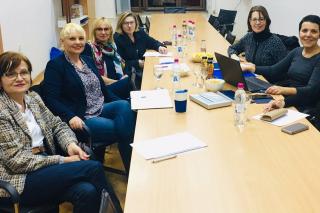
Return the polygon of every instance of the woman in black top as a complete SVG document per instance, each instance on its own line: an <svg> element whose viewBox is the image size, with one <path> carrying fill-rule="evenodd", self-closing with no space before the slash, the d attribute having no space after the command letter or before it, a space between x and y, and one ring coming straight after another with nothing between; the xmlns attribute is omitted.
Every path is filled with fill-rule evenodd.
<svg viewBox="0 0 320 213"><path fill-rule="evenodd" d="M233 45L228 48L228 53L230 56L237 55L244 52L245 54L245 58L241 58L242 61L247 61L255 64L259 66L268 66L272 65L276 63L282 59L287 55L287 51L285 46L281 40L278 36L270 32L269 27L271 23L271 20L266 9L262 6L255 6L250 9L247 21L248 28L248 32L240 41Z"/></svg>
<svg viewBox="0 0 320 213"><path fill-rule="evenodd" d="M142 75L142 71L144 66L144 56L143 56L147 49L155 50L163 54L167 53L167 48L160 42L151 37L142 30L138 30L138 24L136 16L131 12L124 12L119 18L116 29L116 33L114 35L114 39L116 44L118 48L119 55L125 60L126 65L130 71L131 71L133 67L136 71L137 76L135 82L137 87L140 88L141 84ZM131 76L131 72L129 71L129 76Z"/></svg>
<svg viewBox="0 0 320 213"><path fill-rule="evenodd" d="M251 63L247 63L241 64L243 70L248 70L264 76L269 81L276 82L277 86L272 86L267 89L265 93L276 95L285 95L285 106L294 106L301 110L312 107L319 101L320 93L320 47L318 43L320 36L320 17L316 15L309 15L304 17L299 24L299 33L300 41L303 47L299 47L291 51L288 56L273 66L257 66Z"/></svg>

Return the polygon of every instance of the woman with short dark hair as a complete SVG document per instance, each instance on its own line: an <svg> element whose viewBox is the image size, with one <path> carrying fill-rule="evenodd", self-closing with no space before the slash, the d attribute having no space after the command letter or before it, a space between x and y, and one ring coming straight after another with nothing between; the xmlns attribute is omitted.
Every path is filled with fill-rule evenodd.
<svg viewBox="0 0 320 213"><path fill-rule="evenodd" d="M0 171L0 179L8 182L14 186L20 195L20 203L23 205L34 206L46 204L58 204L65 201L73 203L73 209L75 213L83 213L92 212L98 213L100 204L102 190L105 189L114 195L111 185L107 183L103 168L100 162L88 160L89 156L77 145L77 140L74 134L70 129L60 118L53 115L44 104L39 96L34 92L28 92L31 85L31 73L32 69L31 64L28 58L19 53L13 52L6 52L0 55ZM11 203L7 193L0 188L0 203ZM115 196L113 200L121 213L121 207ZM62 156L58 153L57 148L58 147L68 156Z"/></svg>

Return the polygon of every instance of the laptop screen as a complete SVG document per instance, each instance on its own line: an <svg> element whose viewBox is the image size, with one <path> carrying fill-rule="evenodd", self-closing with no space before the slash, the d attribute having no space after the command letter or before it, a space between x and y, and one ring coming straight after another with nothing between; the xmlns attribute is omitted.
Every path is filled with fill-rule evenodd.
<svg viewBox="0 0 320 213"><path fill-rule="evenodd" d="M215 56L220 66L221 71L223 79L228 83L236 87L238 83L243 83L245 87L245 90L248 91L247 85L243 75L242 69L241 69L239 61L233 59L225 56L219 53L215 52Z"/></svg>

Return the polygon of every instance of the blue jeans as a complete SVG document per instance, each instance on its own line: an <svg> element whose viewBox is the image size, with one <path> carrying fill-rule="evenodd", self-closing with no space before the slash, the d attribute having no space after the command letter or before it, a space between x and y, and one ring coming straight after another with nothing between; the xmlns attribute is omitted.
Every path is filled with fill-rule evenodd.
<svg viewBox="0 0 320 213"><path fill-rule="evenodd" d="M99 211L102 189L106 189L109 193L112 200L119 212L122 212L120 204L114 193L113 189L106 179L103 168L100 162L88 160L90 161L81 161L54 165L42 168L27 174L23 193L21 195L21 204L31 206L46 203L59 203L67 201L73 204L75 213L86 213L90 212L94 213Z"/></svg>
<svg viewBox="0 0 320 213"><path fill-rule="evenodd" d="M90 118L84 121L89 128L92 134L92 142L93 144L97 143L102 144L109 145L117 142L120 154L124 165L127 172L129 172L131 157L132 149L130 145L133 141L135 123L134 114L129 103L123 100L118 100L120 101L116 101L104 104L103 109L101 113L98 117Z"/></svg>

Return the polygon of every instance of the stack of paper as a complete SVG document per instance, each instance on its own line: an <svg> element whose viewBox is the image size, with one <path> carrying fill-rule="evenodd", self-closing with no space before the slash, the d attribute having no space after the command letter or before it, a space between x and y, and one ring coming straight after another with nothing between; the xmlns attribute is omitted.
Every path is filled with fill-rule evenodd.
<svg viewBox="0 0 320 213"><path fill-rule="evenodd" d="M167 89L158 89L156 90L132 91L130 92L131 102L131 107L133 110L146 109L168 108L169 108L173 107L172 102Z"/></svg>
<svg viewBox="0 0 320 213"><path fill-rule="evenodd" d="M144 157L146 160L160 158L174 155L188 151L202 148L207 146L206 144L187 132L184 132L166 136L144 141L131 144L134 150Z"/></svg>
<svg viewBox="0 0 320 213"><path fill-rule="evenodd" d="M166 53L168 54L162 54L158 52L152 51L147 51L149 52L145 52L144 57L169 57L173 55L173 53L171 52Z"/></svg>

